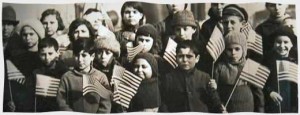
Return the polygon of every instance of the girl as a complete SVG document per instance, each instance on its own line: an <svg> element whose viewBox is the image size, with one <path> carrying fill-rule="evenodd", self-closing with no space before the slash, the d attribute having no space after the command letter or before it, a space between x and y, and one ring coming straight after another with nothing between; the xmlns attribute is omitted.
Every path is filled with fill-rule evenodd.
<svg viewBox="0 0 300 115"><path fill-rule="evenodd" d="M225 104L229 98L229 96L232 91L235 84L237 84L237 86L234 91L227 106L227 112L264 112L264 106L262 90L258 88L252 86L244 80L241 80L237 83L237 80L243 68L246 61L247 49L247 45L246 36L240 32L232 31L227 34L225 38L225 57L219 63L218 62L214 71L214 77L216 81L218 89L219 94L222 102Z"/></svg>
<svg viewBox="0 0 300 115"><path fill-rule="evenodd" d="M294 35L292 30L288 27L281 27L272 34L271 33L270 38L272 38L273 48L270 52L268 52L264 60L265 65L270 68L271 72L269 77L264 88L265 97L266 101L266 112L270 113L274 113L283 112L283 113L290 112L298 112L298 100L297 96L298 94L297 83L289 81L284 81L278 80L278 75L277 68L281 68L277 66L277 61L286 61L292 63L297 64L297 58L293 58L292 54L293 52L292 52L297 46L296 47L297 39L296 35ZM297 55L297 52L295 52L294 51L295 55ZM282 65L285 66L287 65Z"/></svg>
<svg viewBox="0 0 300 115"><path fill-rule="evenodd" d="M133 46L133 42L135 37L135 34L139 26L143 25L145 22L145 18L142 5L140 2L125 2L122 7L121 9L122 25L122 29L114 34L116 34L116 37L119 42L120 42L121 46L121 50L122 52L126 51L126 46Z"/></svg>
<svg viewBox="0 0 300 115"><path fill-rule="evenodd" d="M133 112L134 111L153 112L157 112L160 105L160 95L158 85L158 67L157 62L155 58L152 54L148 53L139 53L134 59L132 65L133 63L133 73L139 76L144 78L139 87L137 93L132 99L130 105L128 112L129 111Z"/></svg>

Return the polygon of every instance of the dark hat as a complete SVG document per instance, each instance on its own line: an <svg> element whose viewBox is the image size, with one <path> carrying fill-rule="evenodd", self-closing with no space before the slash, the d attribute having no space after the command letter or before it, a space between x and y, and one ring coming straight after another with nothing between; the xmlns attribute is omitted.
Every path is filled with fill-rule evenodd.
<svg viewBox="0 0 300 115"><path fill-rule="evenodd" d="M287 26L281 26L275 30L270 36L271 41L272 45L274 43L276 38L279 36L288 36L290 39L293 45L293 46L297 46L297 37L294 33L292 29Z"/></svg>
<svg viewBox="0 0 300 115"><path fill-rule="evenodd" d="M154 77L158 77L158 64L156 60L156 59L153 54L149 53L141 53L137 54L133 60L134 63L136 60L141 58L146 60L150 65L152 70L152 76Z"/></svg>
<svg viewBox="0 0 300 115"><path fill-rule="evenodd" d="M17 20L16 19L16 13L14 9L10 6L5 6L7 7L3 7L2 20L3 21L11 23L15 25L16 25L20 22Z"/></svg>
<svg viewBox="0 0 300 115"><path fill-rule="evenodd" d="M155 42L156 38L157 40L159 36L159 34L155 27L150 24L146 24L141 26L137 29L136 36L134 37L138 38L136 37L140 35L147 36L149 36L153 38Z"/></svg>
<svg viewBox="0 0 300 115"><path fill-rule="evenodd" d="M224 7L222 14L222 16L237 16L242 18L242 20L248 21L248 15L245 9L241 7L237 6L239 5L233 4L229 4L231 5L226 5L228 6Z"/></svg>
<svg viewBox="0 0 300 115"><path fill-rule="evenodd" d="M197 27L197 25L192 12L187 10L182 10L184 11L178 11L178 12L174 14L173 21L173 26L188 26Z"/></svg>

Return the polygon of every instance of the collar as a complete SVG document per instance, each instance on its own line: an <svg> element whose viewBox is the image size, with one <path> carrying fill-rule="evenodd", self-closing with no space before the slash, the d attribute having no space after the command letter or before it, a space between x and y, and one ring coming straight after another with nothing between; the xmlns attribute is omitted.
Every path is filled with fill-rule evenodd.
<svg viewBox="0 0 300 115"><path fill-rule="evenodd" d="M78 71L75 69L73 69L73 73L78 76L82 76L88 74L90 75L91 74L95 72L95 70L91 65L91 70L87 73L85 73Z"/></svg>

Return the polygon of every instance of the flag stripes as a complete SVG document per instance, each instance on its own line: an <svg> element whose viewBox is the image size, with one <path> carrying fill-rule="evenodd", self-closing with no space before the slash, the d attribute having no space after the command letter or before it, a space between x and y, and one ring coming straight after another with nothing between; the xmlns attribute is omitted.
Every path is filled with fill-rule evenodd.
<svg viewBox="0 0 300 115"><path fill-rule="evenodd" d="M221 55L225 48L225 44L222 32L220 30L216 25L215 27L210 38L208 43L206 47L206 48L208 52L212 57L214 61L216 61L220 55Z"/></svg>
<svg viewBox="0 0 300 115"><path fill-rule="evenodd" d="M25 77L20 71L10 60L6 60L7 70L7 74L8 80L11 80L20 81L20 79L24 79L25 81Z"/></svg>
<svg viewBox="0 0 300 115"><path fill-rule="evenodd" d="M176 68L178 65L176 61L176 50L177 44L173 39L169 38L165 51L163 57L173 68Z"/></svg>
<svg viewBox="0 0 300 115"><path fill-rule="evenodd" d="M277 62L277 68L278 80L281 81L290 81L296 83L298 83L298 76L297 78L298 72L298 65L295 63L289 61L283 60L279 61L275 61Z"/></svg>
<svg viewBox="0 0 300 115"><path fill-rule="evenodd" d="M240 76L240 80L241 79L250 83L260 88L263 88L270 73L270 70L267 68L254 61L250 59L248 59L245 64Z"/></svg>
<svg viewBox="0 0 300 115"><path fill-rule="evenodd" d="M36 89L35 93L36 95L45 96L56 97L58 88L59 86L60 80L52 77L50 76L48 76L40 74L36 74Z"/></svg>
<svg viewBox="0 0 300 115"><path fill-rule="evenodd" d="M113 95L113 101L127 108L128 108L131 100L135 94L136 94L140 84L143 79L144 78L139 77L128 71L124 68L120 66L115 65L114 70L113 68L112 83L115 85L115 89Z"/></svg>
<svg viewBox="0 0 300 115"><path fill-rule="evenodd" d="M95 77L86 75L83 75L83 96L87 94L87 93L94 92L101 96L106 95L108 95L109 92L107 90Z"/></svg>
<svg viewBox="0 0 300 115"><path fill-rule="evenodd" d="M263 38L259 35L255 33L255 37L254 38L250 37L249 36L250 31L253 31L253 29L250 23L248 22L241 28L241 32L245 34L246 37L247 35L247 44L248 42L247 46L249 50L252 50L261 55L263 55L262 39Z"/></svg>
<svg viewBox="0 0 300 115"><path fill-rule="evenodd" d="M139 45L135 47L127 47L127 51L128 55L127 53L127 58L129 61L130 63L132 61L135 56L143 50L144 46L143 45Z"/></svg>

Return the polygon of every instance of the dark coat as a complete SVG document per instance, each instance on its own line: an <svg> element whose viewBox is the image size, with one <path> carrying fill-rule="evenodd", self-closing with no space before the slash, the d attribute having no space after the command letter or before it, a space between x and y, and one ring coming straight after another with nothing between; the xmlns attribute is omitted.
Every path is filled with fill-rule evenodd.
<svg viewBox="0 0 300 115"><path fill-rule="evenodd" d="M162 86L163 84L162 93L162 101L166 107L166 111L171 112L207 112L213 108L220 108L220 101L215 90L208 88L208 84L210 80L210 79L209 75L203 72L196 69L191 70L190 72L186 72L177 68L166 75L165 81L163 81Z"/></svg>

